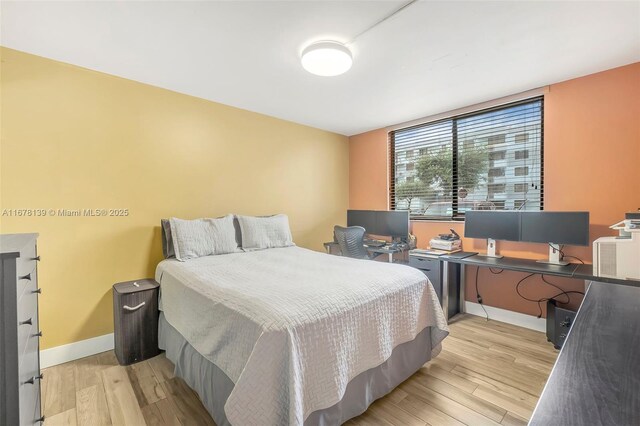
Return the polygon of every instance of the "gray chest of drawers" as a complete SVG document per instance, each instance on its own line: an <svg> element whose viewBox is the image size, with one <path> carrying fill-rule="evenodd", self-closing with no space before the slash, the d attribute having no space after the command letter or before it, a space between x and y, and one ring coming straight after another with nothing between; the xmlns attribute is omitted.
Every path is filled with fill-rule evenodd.
<svg viewBox="0 0 640 426"><path fill-rule="evenodd" d="M37 276L37 266L39 259L37 252L37 234L13 234L0 236L0 425L29 425L38 424L45 419L41 416L40 387L41 378L39 354L39 339L41 335L38 320L38 296L40 291Z"/></svg>

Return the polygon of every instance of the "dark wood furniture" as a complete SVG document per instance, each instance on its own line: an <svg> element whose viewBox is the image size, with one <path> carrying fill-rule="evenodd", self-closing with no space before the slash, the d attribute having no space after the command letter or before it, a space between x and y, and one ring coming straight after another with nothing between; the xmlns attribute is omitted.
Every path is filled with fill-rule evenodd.
<svg viewBox="0 0 640 426"><path fill-rule="evenodd" d="M592 282L577 315L575 322L565 342L531 419L529 425L640 425L640 287Z"/></svg>
<svg viewBox="0 0 640 426"><path fill-rule="evenodd" d="M127 365L148 359L159 354L158 343L158 297L159 285L154 279L143 279L139 280L118 283L113 286L115 353L120 365Z"/></svg>
<svg viewBox="0 0 640 426"><path fill-rule="evenodd" d="M37 265L39 258L37 254L37 234L12 234L0 236L0 425L32 425L44 421L41 411L41 378L39 352L39 341L42 334L39 329L38 308L38 296L41 290L38 286Z"/></svg>

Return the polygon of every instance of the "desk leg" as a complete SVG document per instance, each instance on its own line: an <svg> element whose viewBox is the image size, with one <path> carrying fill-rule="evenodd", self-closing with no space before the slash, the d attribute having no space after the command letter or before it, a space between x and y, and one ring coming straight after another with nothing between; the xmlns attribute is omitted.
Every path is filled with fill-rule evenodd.
<svg viewBox="0 0 640 426"><path fill-rule="evenodd" d="M441 265L442 269L442 307L444 312L445 318L448 322L449 318L449 261L443 261Z"/></svg>
<svg viewBox="0 0 640 426"><path fill-rule="evenodd" d="M459 295L459 310L460 314L464 314L466 312L465 305L465 294L466 272L466 264L460 264L460 272Z"/></svg>
<svg viewBox="0 0 640 426"><path fill-rule="evenodd" d="M393 263L393 253L388 253L388 259L389 263Z"/></svg>

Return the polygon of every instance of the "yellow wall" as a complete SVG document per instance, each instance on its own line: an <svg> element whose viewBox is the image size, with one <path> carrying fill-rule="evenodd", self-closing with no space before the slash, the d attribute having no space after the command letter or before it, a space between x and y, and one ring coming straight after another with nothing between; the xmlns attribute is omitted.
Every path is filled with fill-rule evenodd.
<svg viewBox="0 0 640 426"><path fill-rule="evenodd" d="M288 213L295 242L300 246L321 250L323 241L331 237L333 224L344 222L348 205L348 139L331 133L3 48L1 74L1 156L0 209L38 209L129 208L129 217L1 217L1 233L40 232L41 326L44 332L43 349L113 332L111 287L115 282L153 276L157 264L161 259L160 218L174 216L185 218L212 217L230 213L255 214Z"/></svg>

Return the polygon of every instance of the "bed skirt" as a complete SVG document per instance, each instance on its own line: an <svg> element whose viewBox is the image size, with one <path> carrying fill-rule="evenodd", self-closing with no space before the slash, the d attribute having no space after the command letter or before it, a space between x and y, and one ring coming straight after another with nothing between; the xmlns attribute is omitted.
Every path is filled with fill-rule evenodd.
<svg viewBox="0 0 640 426"><path fill-rule="evenodd" d="M388 393L413 374L423 365L431 359L431 328L426 328L413 340L397 346L385 362L358 375L348 383L343 398L331 407L313 412L305 420L304 426L327 425L339 425L365 412L370 404ZM159 347L166 351L166 357L175 364L175 375L183 379L191 388L197 392L203 404L218 426L229 425L224 409L225 403L235 384L213 363L205 358L192 347L178 331L169 324L161 312L159 324Z"/></svg>

